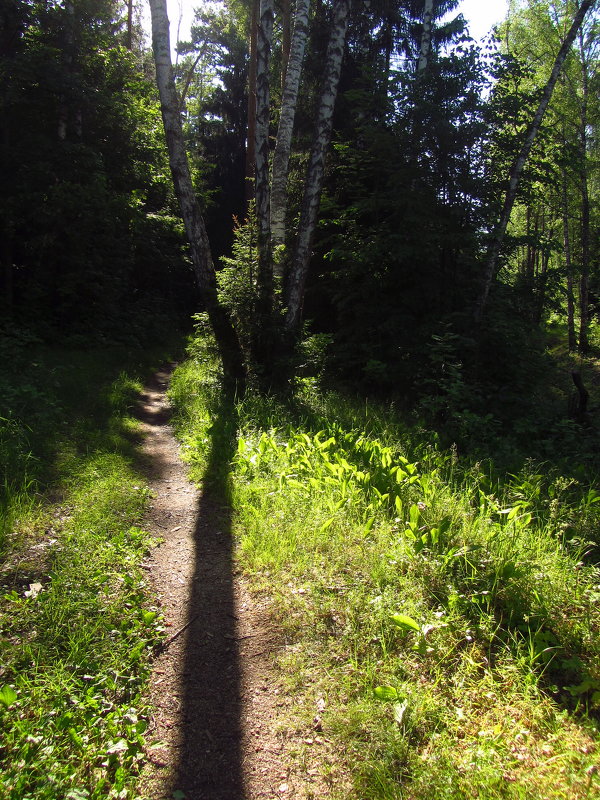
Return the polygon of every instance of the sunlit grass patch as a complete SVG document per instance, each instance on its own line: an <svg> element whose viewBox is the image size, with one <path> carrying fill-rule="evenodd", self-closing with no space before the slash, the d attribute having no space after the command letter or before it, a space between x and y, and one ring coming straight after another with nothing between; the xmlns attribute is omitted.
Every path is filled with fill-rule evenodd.
<svg viewBox="0 0 600 800"><path fill-rule="evenodd" d="M3 735L2 797L57 798L75 786L82 797L102 797L112 790L125 792L142 757L142 734L147 724L140 708L140 691L147 672L148 656L156 637L157 611L148 608L146 583L139 563L150 543L147 534L132 525L142 509L146 497L126 461L114 453L82 463L80 478L67 496L69 512L60 530L55 530L44 554L44 568L34 576L15 570L4 577L7 582L0 613L0 623L7 637L2 648L3 681L14 693L13 701L0 710Z"/></svg>
<svg viewBox="0 0 600 800"><path fill-rule="evenodd" d="M468 465L452 451L439 451L428 433L408 426L392 411L354 402L337 394L306 391L290 402L250 395L239 407L238 450L232 455L230 482L239 560L255 592L267 597L286 644L277 656L282 682L292 699L283 725L304 743L296 757L308 778L324 752L322 771L334 797L345 798L558 798L599 796L596 717L600 714L598 577L597 562L600 495L581 471L563 472L530 463L520 474L500 475L492 463ZM213 446L215 381L204 359L189 362L176 373L172 395L179 408L182 439L191 465L201 465Z"/></svg>
<svg viewBox="0 0 600 800"><path fill-rule="evenodd" d="M7 533L0 571L0 797L10 800L70 798L135 797L135 777L142 763L147 714L141 698L152 648L161 634L158 610L152 606L144 572L139 564L153 542L136 524L149 498L145 483L133 465L132 435L137 429L131 414L140 383L140 367L118 372L129 357L122 353L94 354L42 352L18 379L24 380L27 391L14 387L12 412L27 446L11 447L9 456L15 464L2 519ZM38 405L33 400L47 395L49 403Z"/></svg>

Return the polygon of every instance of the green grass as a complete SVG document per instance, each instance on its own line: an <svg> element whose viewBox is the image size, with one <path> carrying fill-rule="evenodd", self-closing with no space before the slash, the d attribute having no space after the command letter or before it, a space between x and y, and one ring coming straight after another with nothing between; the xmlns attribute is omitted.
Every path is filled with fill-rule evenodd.
<svg viewBox="0 0 600 800"><path fill-rule="evenodd" d="M0 456L5 478L0 494L0 744L0 799L5 800L136 798L135 779L142 761L147 715L142 696L153 646L161 635L160 618L153 604L140 563L153 542L137 525L149 496L136 462L137 424L130 415L142 381L160 354L108 349L84 352L40 348L23 352L14 371L0 377L6 410L0 424Z"/></svg>
<svg viewBox="0 0 600 800"><path fill-rule="evenodd" d="M517 475L499 475L493 464L466 464L451 451L438 451L425 431L413 429L389 410L363 406L333 392L320 396L306 388L287 404L251 396L238 406L239 445L230 465L229 490L236 517L238 560L256 592L269 599L274 621L284 633L286 645L278 659L282 680L293 701L286 728L305 732L309 742L297 755L299 764L312 762L314 711L322 707L320 727L332 754L322 770L335 798L578 798L599 796L596 720L600 711L600 592L596 565L599 544L600 494L580 471L530 464ZM196 341L193 358L176 371L171 396L179 410L178 427L194 475L202 477L216 424L216 387L209 356Z"/></svg>

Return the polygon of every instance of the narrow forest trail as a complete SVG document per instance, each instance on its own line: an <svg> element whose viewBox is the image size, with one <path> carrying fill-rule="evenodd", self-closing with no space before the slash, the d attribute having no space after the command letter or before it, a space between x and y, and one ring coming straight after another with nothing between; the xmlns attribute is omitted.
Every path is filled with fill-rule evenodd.
<svg viewBox="0 0 600 800"><path fill-rule="evenodd" d="M282 731L278 714L290 701L277 685L272 659L280 644L269 623L265 607L251 595L234 567L230 512L207 489L200 491L189 483L169 421L169 407L165 394L171 370L164 368L155 375L142 394L139 413L143 436L142 452L153 499L143 524L146 529L163 540L150 554L145 564L168 628L166 643L154 664L148 701L153 709L148 736L147 764L142 777L143 800L254 800L279 797L307 798L325 796L311 779L294 773L292 752L295 735Z"/></svg>

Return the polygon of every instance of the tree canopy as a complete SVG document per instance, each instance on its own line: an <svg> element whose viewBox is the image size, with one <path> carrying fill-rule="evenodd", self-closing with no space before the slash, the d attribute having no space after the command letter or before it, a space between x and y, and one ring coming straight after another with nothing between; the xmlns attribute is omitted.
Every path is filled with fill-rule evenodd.
<svg viewBox="0 0 600 800"><path fill-rule="evenodd" d="M512 4L506 20L482 47L472 40L455 0L409 0L351 5L344 0L210 4L197 11L189 41L177 43L177 65L165 65L165 81L172 81L172 118L181 135L180 164L187 163L190 197L206 233L201 257L189 251L165 145L152 51L139 24L139 5L108 0L9 3L3 5L0 59L3 329L27 329L42 337L80 334L119 337L134 317L146 321L159 306L181 316L213 306L236 334L237 361L263 391L286 385L302 372L304 342L316 336L331 374L373 391L401 393L411 402L432 391L435 341L449 342L471 391L467 402L491 407L498 380L517 386L525 380L513 348L529 351L550 319L565 321L566 347L587 352L596 326L598 234L598 20L595 1L531 0ZM193 274L209 276L210 299Z"/></svg>

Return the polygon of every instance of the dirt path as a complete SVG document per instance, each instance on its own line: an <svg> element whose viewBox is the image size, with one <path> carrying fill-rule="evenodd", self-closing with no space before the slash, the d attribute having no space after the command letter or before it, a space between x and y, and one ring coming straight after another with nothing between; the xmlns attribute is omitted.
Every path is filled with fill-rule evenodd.
<svg viewBox="0 0 600 800"><path fill-rule="evenodd" d="M295 775L289 753L294 737L279 731L278 710L288 703L277 686L272 659L280 644L269 626L265 608L249 595L241 576L235 574L229 510L211 498L209 489L201 492L188 482L168 420L169 415L165 392L169 377L168 368L156 374L142 396L140 415L144 436L143 450L153 500L143 526L164 539L145 564L157 594L168 628L167 646L155 661L149 701L155 710L149 733L148 764L143 776L143 800L254 800L279 797L307 798L320 796L310 778Z"/></svg>

